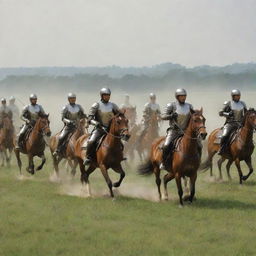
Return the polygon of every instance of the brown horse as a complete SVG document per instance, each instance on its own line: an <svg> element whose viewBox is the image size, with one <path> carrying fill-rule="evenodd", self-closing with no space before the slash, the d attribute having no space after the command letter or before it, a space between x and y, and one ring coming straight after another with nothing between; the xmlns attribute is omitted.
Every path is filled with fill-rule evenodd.
<svg viewBox="0 0 256 256"><path fill-rule="evenodd" d="M229 147L229 151L218 160L218 167L221 180L222 178L222 174L221 167L223 162L228 158L228 162L226 166L228 178L231 179L230 172L230 167L234 161L238 171L240 184L244 181L248 179L248 177L252 174L253 170L251 160L251 156L253 152L254 148L253 139L253 133L256 127L256 111L253 109L251 109L246 112L244 119L243 125L238 131L233 141ZM220 130L220 128L213 130L208 139L208 157L206 161L201 165L200 169L204 170L211 169L211 175L212 173L212 161L215 154L219 151L220 145L215 143L216 137ZM249 169L249 173L244 177L240 165L240 161L245 161Z"/></svg>
<svg viewBox="0 0 256 256"><path fill-rule="evenodd" d="M49 126L50 122L48 118L49 115L41 115L37 120L34 126L35 127L31 127L31 131L27 139L24 144L24 145L20 150L15 148L14 150L17 160L20 171L20 175L21 173L22 163L20 157L20 152L28 155L28 166L26 169L29 173L33 174L35 173L34 166L33 158L36 156L40 157L42 160L41 164L36 168L37 171L42 169L46 161L46 159L44 153L45 148L46 144L44 136L49 137L50 137L51 133L50 128Z"/></svg>
<svg viewBox="0 0 256 256"><path fill-rule="evenodd" d="M50 144L50 149L52 154L54 167L56 175L58 176L59 174L59 163L60 163L62 159L67 159L68 163L71 168L71 174L74 176L76 172L76 168L78 164L77 157L76 159L75 152L75 145L76 141L78 138L88 132L85 131L86 127L87 128L85 124L85 119L81 119L81 120L77 122L77 127L73 134L69 137L65 151L59 156L54 156L53 154L55 151L57 147L58 141L58 137L60 133L60 132L55 135L56 136L51 137Z"/></svg>
<svg viewBox="0 0 256 256"><path fill-rule="evenodd" d="M189 121L188 126L184 133L183 137L179 139L178 145L176 151L174 151L168 169L168 173L164 176L164 180L165 196L168 200L167 185L168 182L175 178L178 190L180 205L183 205L183 191L181 182L181 178L190 177L190 195L188 198L192 203L195 192L195 184L197 177L197 171L199 167L201 158L201 150L202 148L200 140L205 138L207 135L205 125L205 119L202 113L202 109L200 110L196 110L191 116ZM139 173L143 175L150 174L154 172L156 178L156 182L158 189L159 197L160 201L162 197L160 186L161 186L160 171L159 167L162 160L162 153L161 146L166 138L160 137L152 144L150 160L144 165L140 166Z"/></svg>
<svg viewBox="0 0 256 256"><path fill-rule="evenodd" d="M2 118L2 127L0 130L0 150L3 158L2 159L2 166L4 166L4 162L6 161L7 166L10 166L11 155L14 147L13 143L15 135L14 134L14 128L13 123L10 117L8 115Z"/></svg>
<svg viewBox="0 0 256 256"><path fill-rule="evenodd" d="M125 173L122 167L121 162L123 159L123 153L122 151L123 147L121 139L128 140L130 136L128 129L128 121L123 113L119 113L111 119L108 132L105 129L106 135L99 147L95 155L95 157L90 164L86 170L83 162L85 158L86 151L84 146L89 136L87 134L80 137L77 141L75 148L76 155L78 159L79 164L81 173L81 183L87 185L88 193L90 196L89 176L98 166L102 173L109 188L110 193L111 197L114 197L112 187L119 187L122 181L125 176ZM108 169L111 168L116 172L120 174L120 179L116 182L112 184L112 182L108 174Z"/></svg>
<svg viewBox="0 0 256 256"><path fill-rule="evenodd" d="M158 137L159 137L159 118L157 114L155 113L153 113L149 121L147 130L142 138L137 141L140 142L136 144L136 149L139 155L141 161L148 157L148 153L149 155L151 145L154 140Z"/></svg>

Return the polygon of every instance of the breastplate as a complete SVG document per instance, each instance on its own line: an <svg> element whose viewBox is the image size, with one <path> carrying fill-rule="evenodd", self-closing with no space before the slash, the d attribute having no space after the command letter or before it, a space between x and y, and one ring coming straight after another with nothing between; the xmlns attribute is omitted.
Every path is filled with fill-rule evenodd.
<svg viewBox="0 0 256 256"><path fill-rule="evenodd" d="M29 105L28 110L28 111L30 115L31 120L37 120L39 116L40 110L41 110L39 106L40 105Z"/></svg>
<svg viewBox="0 0 256 256"><path fill-rule="evenodd" d="M113 104L109 102L107 103L100 102L99 105L98 114L99 120L98 120L103 126L108 127L110 121L113 117L114 116L113 109Z"/></svg>
<svg viewBox="0 0 256 256"><path fill-rule="evenodd" d="M158 104L154 103L151 103L150 102L149 107L151 111L151 112L155 112L159 110L159 108Z"/></svg>
<svg viewBox="0 0 256 256"><path fill-rule="evenodd" d="M69 105L71 104L67 105L67 118L71 120L78 120L79 118L80 107L77 104L73 105Z"/></svg>
<svg viewBox="0 0 256 256"><path fill-rule="evenodd" d="M240 101L238 102L232 101L231 104L231 108L234 114L234 120L237 121L241 122L244 114L244 106Z"/></svg>
<svg viewBox="0 0 256 256"><path fill-rule="evenodd" d="M177 119L177 123L181 129L186 129L188 121L190 117L190 108L189 104L182 104L176 103L176 112L178 115Z"/></svg>

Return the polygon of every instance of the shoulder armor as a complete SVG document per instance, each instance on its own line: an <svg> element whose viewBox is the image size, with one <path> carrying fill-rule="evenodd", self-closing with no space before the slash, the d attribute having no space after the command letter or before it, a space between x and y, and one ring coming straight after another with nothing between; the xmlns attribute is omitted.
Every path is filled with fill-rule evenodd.
<svg viewBox="0 0 256 256"><path fill-rule="evenodd" d="M230 104L230 101L225 101L223 104L226 106Z"/></svg>

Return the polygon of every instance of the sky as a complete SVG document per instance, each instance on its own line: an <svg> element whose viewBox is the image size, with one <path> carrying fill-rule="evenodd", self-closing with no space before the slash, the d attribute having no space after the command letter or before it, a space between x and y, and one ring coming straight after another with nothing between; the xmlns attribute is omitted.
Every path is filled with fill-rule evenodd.
<svg viewBox="0 0 256 256"><path fill-rule="evenodd" d="M251 0L0 0L0 67L14 67L61 66L107 66L111 65L130 66L150 66L166 62L178 63L190 67L201 65L210 65L221 66L239 62L243 63L256 61L256 0Z"/></svg>

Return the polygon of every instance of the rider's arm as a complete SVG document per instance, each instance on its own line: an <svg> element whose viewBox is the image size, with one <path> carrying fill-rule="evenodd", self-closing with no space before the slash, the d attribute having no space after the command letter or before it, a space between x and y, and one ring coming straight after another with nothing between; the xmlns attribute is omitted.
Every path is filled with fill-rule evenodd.
<svg viewBox="0 0 256 256"><path fill-rule="evenodd" d="M98 121L95 120L95 117L97 113L99 106L99 104L98 103L94 103L90 109L89 112L88 118L89 124L93 125L95 126L99 124Z"/></svg>
<svg viewBox="0 0 256 256"><path fill-rule="evenodd" d="M230 116L232 113L232 111L230 107L230 103L231 102L228 101L224 102L223 108L219 111L219 116L230 117Z"/></svg>
<svg viewBox="0 0 256 256"><path fill-rule="evenodd" d="M21 120L27 123L29 122L28 115L28 106L25 106L22 111L21 114L20 119L21 117Z"/></svg>
<svg viewBox="0 0 256 256"><path fill-rule="evenodd" d="M69 118L68 120L66 113L67 115L67 108L68 107L64 106L61 113L62 121L65 122L63 123L67 125L71 123L72 122Z"/></svg>
<svg viewBox="0 0 256 256"><path fill-rule="evenodd" d="M174 115L172 114L176 113L174 111L174 107L172 103L171 103L167 104L167 105L163 113L161 118L163 119L161 120L170 120L174 118Z"/></svg>
<svg viewBox="0 0 256 256"><path fill-rule="evenodd" d="M80 110L79 115L80 119L85 118L87 119L88 118L86 114L85 115L84 110L82 106L80 104L79 106Z"/></svg>
<svg viewBox="0 0 256 256"><path fill-rule="evenodd" d="M40 114L42 115L46 115L46 114L42 106L40 105L39 104L40 110Z"/></svg>

